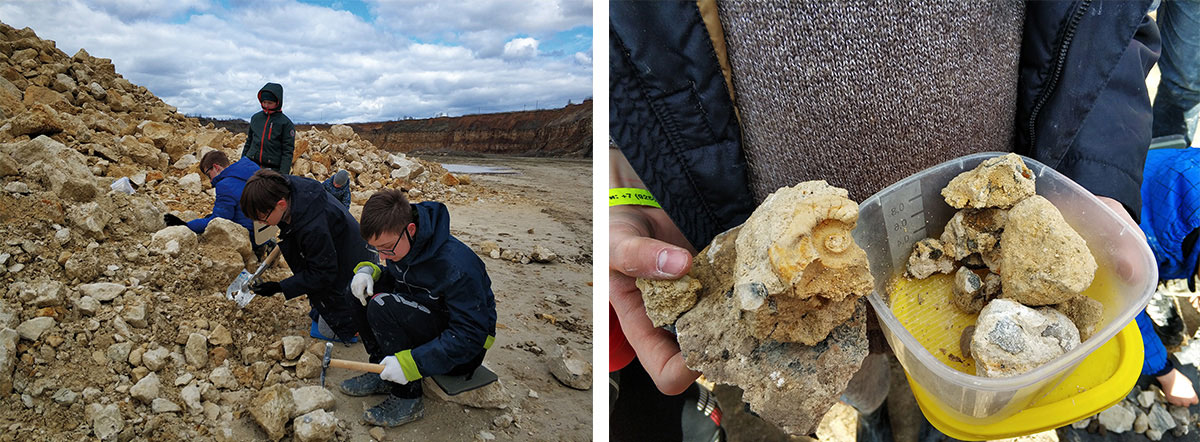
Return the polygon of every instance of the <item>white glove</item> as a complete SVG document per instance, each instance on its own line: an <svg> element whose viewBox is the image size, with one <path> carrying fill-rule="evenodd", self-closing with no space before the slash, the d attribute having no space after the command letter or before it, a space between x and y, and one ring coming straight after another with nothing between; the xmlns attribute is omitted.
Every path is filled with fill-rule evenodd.
<svg viewBox="0 0 1200 442"><path fill-rule="evenodd" d="M381 362L385 367L380 375L383 380L402 384L406 384L410 381L406 378L400 363L395 356L386 356Z"/></svg>
<svg viewBox="0 0 1200 442"><path fill-rule="evenodd" d="M373 294L373 285L374 281L372 277L373 269L364 265L354 276L351 283L351 289L352 293L360 302L364 307L367 303L367 298Z"/></svg>

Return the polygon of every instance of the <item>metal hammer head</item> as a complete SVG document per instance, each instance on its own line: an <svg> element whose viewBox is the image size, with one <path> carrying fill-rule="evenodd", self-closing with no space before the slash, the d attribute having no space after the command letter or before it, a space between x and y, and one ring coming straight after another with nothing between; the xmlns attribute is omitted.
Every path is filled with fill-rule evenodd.
<svg viewBox="0 0 1200 442"><path fill-rule="evenodd" d="M333 344L332 342L326 342L324 354L322 360L320 377L321 385L324 389L325 386L326 372L330 364L332 354Z"/></svg>

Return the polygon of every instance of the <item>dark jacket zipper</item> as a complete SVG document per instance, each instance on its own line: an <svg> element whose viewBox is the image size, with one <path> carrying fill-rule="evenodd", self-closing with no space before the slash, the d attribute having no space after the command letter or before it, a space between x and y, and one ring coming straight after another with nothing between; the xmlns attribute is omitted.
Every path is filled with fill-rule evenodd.
<svg viewBox="0 0 1200 442"><path fill-rule="evenodd" d="M1040 93L1037 101L1030 114L1028 132L1030 149L1036 147L1036 137L1035 128L1038 114L1053 93L1061 76L1069 48L1073 39L1077 26L1083 15L1090 6L1090 0L1084 0L1073 14L1066 30L1055 61L1053 75L1046 88Z"/></svg>
<svg viewBox="0 0 1200 442"><path fill-rule="evenodd" d="M263 153L266 139L269 138L268 128L270 117L270 113L267 113L267 118L264 124L263 135L260 141L260 150L259 163L262 164L263 160Z"/></svg>

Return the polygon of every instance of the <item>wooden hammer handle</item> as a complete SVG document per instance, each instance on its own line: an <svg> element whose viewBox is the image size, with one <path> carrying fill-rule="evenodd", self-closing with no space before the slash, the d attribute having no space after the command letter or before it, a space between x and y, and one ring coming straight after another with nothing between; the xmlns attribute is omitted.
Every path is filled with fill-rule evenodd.
<svg viewBox="0 0 1200 442"><path fill-rule="evenodd" d="M381 373L385 365L346 360L331 359L329 365L331 367L342 368L352 370L376 373Z"/></svg>

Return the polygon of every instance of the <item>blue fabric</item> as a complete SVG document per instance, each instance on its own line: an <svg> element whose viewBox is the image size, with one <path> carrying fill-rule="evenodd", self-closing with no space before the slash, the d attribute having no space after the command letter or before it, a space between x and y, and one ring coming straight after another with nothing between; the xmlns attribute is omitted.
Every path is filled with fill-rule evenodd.
<svg viewBox="0 0 1200 442"><path fill-rule="evenodd" d="M1149 151L1146 161L1142 191L1143 205L1140 226L1147 237L1148 243L1156 258L1160 279L1189 279L1195 272L1200 251L1200 247L1194 247L1190 250L1182 250L1185 237L1200 226L1200 149L1186 148L1182 149L1158 149Z"/></svg>
<svg viewBox="0 0 1200 442"><path fill-rule="evenodd" d="M351 193L349 189L350 184L348 183L340 189L333 185L334 176L332 176L323 182L324 189L337 200L342 203L345 207L349 208L351 203Z"/></svg>
<svg viewBox="0 0 1200 442"><path fill-rule="evenodd" d="M448 326L434 338L411 349L411 354L420 372L425 375L443 374L479 355L489 335L495 336L496 314L494 295L485 265L472 250L450 234L449 214L445 205L437 202L424 202L413 205L418 228L409 252L399 261L388 260L383 274L375 287L378 293L396 293L448 318ZM384 305L382 300L371 300L380 306Z"/></svg>
<svg viewBox="0 0 1200 442"><path fill-rule="evenodd" d="M1159 376L1164 374L1172 368L1168 360L1168 354L1160 339L1154 330L1152 320L1148 315L1144 309L1135 318L1137 323L1142 337L1144 348L1144 361L1142 374L1152 376Z"/></svg>
<svg viewBox="0 0 1200 442"><path fill-rule="evenodd" d="M1162 39L1162 54L1159 64L1161 79L1155 96L1153 134L1159 136L1182 134L1191 142L1200 120L1200 0L1176 0L1162 3L1156 15Z"/></svg>
<svg viewBox="0 0 1200 442"><path fill-rule="evenodd" d="M246 181L259 169L258 165L248 158L242 158L227 167L212 180L216 195L212 215L187 222L187 226L194 232L198 234L204 232L208 224L215 218L223 218L231 220L246 228L248 233L252 236L253 228L253 221L244 214L240 206L240 200Z"/></svg>

